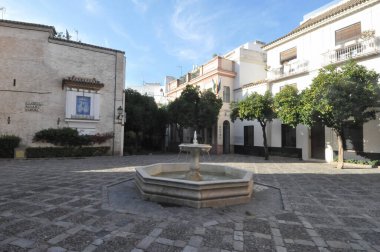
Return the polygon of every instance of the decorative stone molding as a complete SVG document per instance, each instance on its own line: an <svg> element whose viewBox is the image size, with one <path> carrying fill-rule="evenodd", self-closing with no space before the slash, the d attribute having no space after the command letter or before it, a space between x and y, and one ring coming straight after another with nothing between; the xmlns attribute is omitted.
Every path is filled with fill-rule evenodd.
<svg viewBox="0 0 380 252"><path fill-rule="evenodd" d="M62 81L62 90L65 87L75 88L80 89L93 90L97 91L104 87L104 84L94 78L89 78L77 77L73 75L73 76L66 78L65 77Z"/></svg>

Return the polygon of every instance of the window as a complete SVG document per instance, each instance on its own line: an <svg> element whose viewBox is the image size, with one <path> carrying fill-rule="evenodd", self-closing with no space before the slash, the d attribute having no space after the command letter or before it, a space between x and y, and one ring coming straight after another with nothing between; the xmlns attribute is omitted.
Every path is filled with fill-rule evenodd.
<svg viewBox="0 0 380 252"><path fill-rule="evenodd" d="M254 126L244 126L244 146L249 146L253 147L254 145Z"/></svg>
<svg viewBox="0 0 380 252"><path fill-rule="evenodd" d="M297 49L298 48L294 47L280 53L280 64L282 65L292 60L297 58Z"/></svg>
<svg viewBox="0 0 380 252"><path fill-rule="evenodd" d="M93 91L85 90L87 91L66 90L66 119L70 119L95 120L99 120L99 112L100 108L99 103L99 94Z"/></svg>
<svg viewBox="0 0 380 252"><path fill-rule="evenodd" d="M226 86L224 86L223 89L223 102L230 102L230 87Z"/></svg>
<svg viewBox="0 0 380 252"><path fill-rule="evenodd" d="M296 129L288 125L282 124L282 147L288 147L295 148L296 146Z"/></svg>
<svg viewBox="0 0 380 252"><path fill-rule="evenodd" d="M98 91L104 87L104 84L94 78L86 78L71 76L62 80L62 89L66 89L66 120L69 120L73 119L77 121L80 120L99 120L100 102L100 96Z"/></svg>
<svg viewBox="0 0 380 252"><path fill-rule="evenodd" d="M361 34L361 23L359 22L343 28L336 31L335 32L335 44L337 45L344 42L359 38Z"/></svg>
<svg viewBox="0 0 380 252"><path fill-rule="evenodd" d="M363 151L363 125L358 125L348 122L345 126L343 130L343 132L345 139L344 143L346 151L347 150Z"/></svg>

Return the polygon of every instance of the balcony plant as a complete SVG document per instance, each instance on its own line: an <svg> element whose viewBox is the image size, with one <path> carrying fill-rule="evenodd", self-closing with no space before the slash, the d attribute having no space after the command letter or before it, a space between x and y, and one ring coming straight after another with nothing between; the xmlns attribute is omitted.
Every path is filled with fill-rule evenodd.
<svg viewBox="0 0 380 252"><path fill-rule="evenodd" d="M375 37L375 30L366 30L362 32L360 38L365 41L367 41Z"/></svg>

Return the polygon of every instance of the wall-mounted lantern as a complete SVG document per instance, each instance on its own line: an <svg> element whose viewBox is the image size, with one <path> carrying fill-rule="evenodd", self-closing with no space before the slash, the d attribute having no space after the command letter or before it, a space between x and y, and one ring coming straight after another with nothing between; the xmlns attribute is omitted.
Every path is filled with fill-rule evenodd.
<svg viewBox="0 0 380 252"><path fill-rule="evenodd" d="M125 120L126 116L126 115L123 110L122 106L119 106L117 109L117 116L118 122L122 125L124 125Z"/></svg>
<svg viewBox="0 0 380 252"><path fill-rule="evenodd" d="M123 120L123 109L120 105L117 109L117 115L118 113L117 119L121 120L122 118Z"/></svg>

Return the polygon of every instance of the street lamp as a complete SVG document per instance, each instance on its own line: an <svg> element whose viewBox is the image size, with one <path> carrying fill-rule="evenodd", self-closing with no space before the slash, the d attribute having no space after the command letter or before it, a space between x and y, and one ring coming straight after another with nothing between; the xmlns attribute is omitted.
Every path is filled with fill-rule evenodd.
<svg viewBox="0 0 380 252"><path fill-rule="evenodd" d="M123 116L123 109L120 105L117 109L118 116L117 117L118 120L122 120Z"/></svg>

